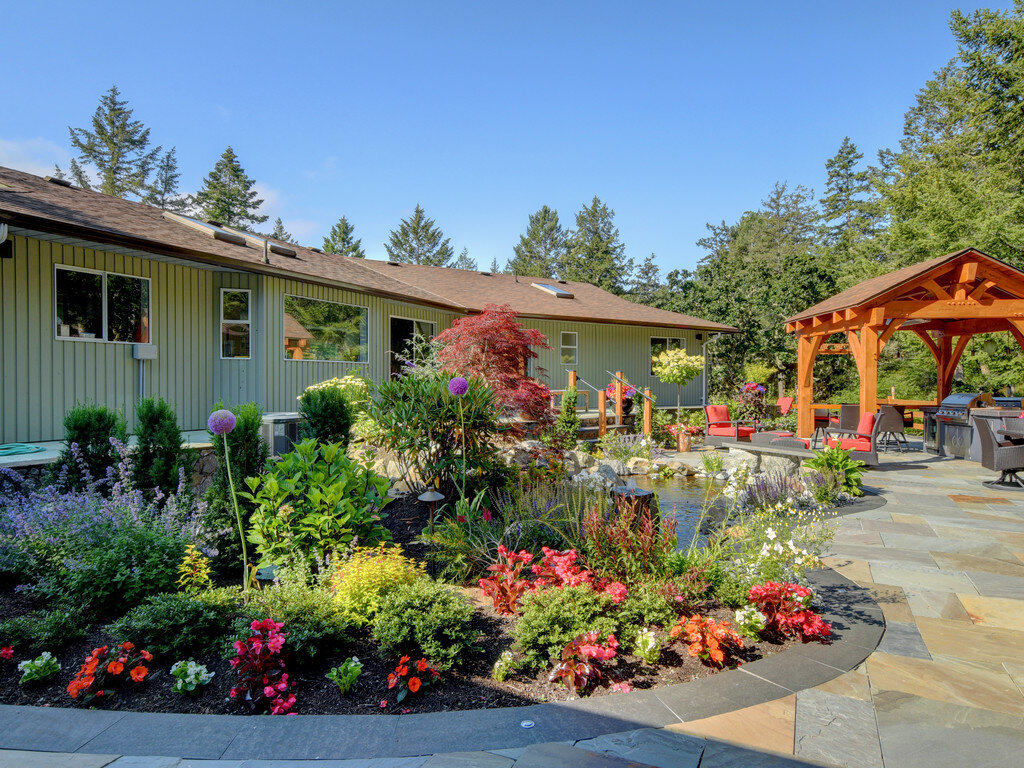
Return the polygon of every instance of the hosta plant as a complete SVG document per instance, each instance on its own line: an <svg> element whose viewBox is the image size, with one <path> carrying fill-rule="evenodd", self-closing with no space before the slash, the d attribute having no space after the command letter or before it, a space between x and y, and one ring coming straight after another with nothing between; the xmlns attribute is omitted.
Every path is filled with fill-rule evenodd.
<svg viewBox="0 0 1024 768"><path fill-rule="evenodd" d="M583 694L593 685L602 683L606 680L600 665L616 657L619 644L614 635L610 633L604 642L601 641L599 633L595 631L578 636L563 649L559 663L555 665L549 676L549 682L563 684L572 694Z"/></svg>
<svg viewBox="0 0 1024 768"><path fill-rule="evenodd" d="M357 657L350 657L341 664L331 669L326 673L325 677L336 685L341 694L347 694L352 688L362 671L363 666Z"/></svg>
<svg viewBox="0 0 1024 768"><path fill-rule="evenodd" d="M519 612L518 605L520 597L531 587L530 581L521 577L523 568L532 561L533 555L525 551L517 553L509 551L501 544L498 548L498 562L489 566L488 571L492 572L494 576L479 579L479 585L484 595L492 599L495 611L500 615L514 615Z"/></svg>
<svg viewBox="0 0 1024 768"><path fill-rule="evenodd" d="M269 710L272 715L296 714L290 711L296 703L296 696L289 691L295 684L289 680L283 656L283 650L287 635L281 631L284 625L271 619L251 622L251 634L247 639L235 641L233 645L236 654L229 663L237 672L238 684L230 690L230 697L244 700L253 711Z"/></svg>
<svg viewBox="0 0 1024 768"><path fill-rule="evenodd" d="M660 659L661 651L661 642L652 630L645 628L638 629L638 632L634 644L634 655L650 666L656 665Z"/></svg>
<svg viewBox="0 0 1024 768"><path fill-rule="evenodd" d="M831 635L831 625L809 608L814 594L809 588L796 584L788 583L768 582L751 587L748 598L765 617L765 633L779 637L799 637L805 642L814 639L825 640Z"/></svg>
<svg viewBox="0 0 1024 768"><path fill-rule="evenodd" d="M211 672L203 665L191 660L174 662L169 672L174 679L172 690L177 693L184 695L194 694L202 687L208 684L213 678L215 673Z"/></svg>
<svg viewBox="0 0 1024 768"><path fill-rule="evenodd" d="M743 640L731 627L729 621L720 621L697 614L682 619L670 631L670 636L686 642L689 655L699 658L707 664L722 667L731 662L734 653L745 646Z"/></svg>
<svg viewBox="0 0 1024 768"><path fill-rule="evenodd" d="M111 695L114 688L126 684L128 679L135 683L140 683L149 675L149 669L143 664L152 660L154 656L144 649L136 649L133 643L125 641L111 650L110 646L102 646L94 649L87 658L72 681L67 685L67 692L75 700L81 696L84 701Z"/></svg>
<svg viewBox="0 0 1024 768"><path fill-rule="evenodd" d="M815 452L814 456L804 462L805 467L838 478L841 486L841 491L854 496L863 496L862 482L865 462L851 458L851 451L835 447Z"/></svg>
<svg viewBox="0 0 1024 768"><path fill-rule="evenodd" d="M388 690L397 688L396 703L401 703L409 693L416 693L432 684L439 676L438 672L423 658L411 665L411 657L402 655L394 672L390 673L388 679Z"/></svg>
<svg viewBox="0 0 1024 768"><path fill-rule="evenodd" d="M18 683L23 685L29 683L47 681L59 673L61 666L57 659L48 651L44 652L34 659L23 661L18 664L18 670L23 673Z"/></svg>

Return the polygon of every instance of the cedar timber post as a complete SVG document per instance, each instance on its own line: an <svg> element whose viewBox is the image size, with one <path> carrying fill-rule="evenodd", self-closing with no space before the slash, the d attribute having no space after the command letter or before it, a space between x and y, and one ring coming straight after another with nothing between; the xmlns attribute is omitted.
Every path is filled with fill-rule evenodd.
<svg viewBox="0 0 1024 768"><path fill-rule="evenodd" d="M652 433L653 411L653 407L651 402L652 392L650 388L645 388L644 392L643 411L643 434L649 437Z"/></svg>
<svg viewBox="0 0 1024 768"><path fill-rule="evenodd" d="M605 389L599 389L597 397L598 419L598 433L599 437L604 436L607 430L607 424L606 401L607 397Z"/></svg>
<svg viewBox="0 0 1024 768"><path fill-rule="evenodd" d="M573 388L577 387L577 372L571 369L568 373L568 387ZM577 400L575 397L571 404L573 411L577 411ZM565 409L564 394L563 396L562 408Z"/></svg>
<svg viewBox="0 0 1024 768"><path fill-rule="evenodd" d="M623 410L623 400L624 388L621 380L624 372L618 371L615 373L616 379L614 388L615 396L615 409L616 425L621 426L623 422L624 415Z"/></svg>
<svg viewBox="0 0 1024 768"><path fill-rule="evenodd" d="M814 430L814 418L812 409L813 385L813 369L816 356L822 340L821 336L814 337L800 334L797 336L798 350L797 406L798 424L798 434L802 437L810 437Z"/></svg>

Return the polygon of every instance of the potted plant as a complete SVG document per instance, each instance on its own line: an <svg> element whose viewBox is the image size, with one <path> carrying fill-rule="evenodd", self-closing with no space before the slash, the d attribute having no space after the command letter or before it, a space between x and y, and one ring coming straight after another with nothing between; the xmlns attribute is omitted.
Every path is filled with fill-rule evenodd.
<svg viewBox="0 0 1024 768"><path fill-rule="evenodd" d="M622 411L624 416L632 412L633 405L633 399L636 394L636 388L628 383L627 379L623 379L622 391L623 395ZM612 380L607 386L605 391L609 403L615 403L616 381Z"/></svg>
<svg viewBox="0 0 1024 768"><path fill-rule="evenodd" d="M667 425L667 431L676 438L677 448L678 452L689 452L692 447L692 439L702 436L703 432L702 428L697 425L681 423Z"/></svg>

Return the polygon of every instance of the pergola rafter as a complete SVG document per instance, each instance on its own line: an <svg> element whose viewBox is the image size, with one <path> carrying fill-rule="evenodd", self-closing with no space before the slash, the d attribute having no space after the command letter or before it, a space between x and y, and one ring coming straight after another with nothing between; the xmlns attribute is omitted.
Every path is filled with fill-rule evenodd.
<svg viewBox="0 0 1024 768"><path fill-rule="evenodd" d="M800 436L809 436L813 430L812 398L814 361L819 354L851 354L856 362L860 383L860 411L877 410L878 355L895 333L908 330L920 337L936 359L937 403L949 395L954 372L971 339L980 333L1009 332L1024 350L1024 273L975 249L967 249L865 281L824 301L789 319L785 328L796 335L798 346L797 404ZM845 336L845 344L826 341L834 335Z"/></svg>

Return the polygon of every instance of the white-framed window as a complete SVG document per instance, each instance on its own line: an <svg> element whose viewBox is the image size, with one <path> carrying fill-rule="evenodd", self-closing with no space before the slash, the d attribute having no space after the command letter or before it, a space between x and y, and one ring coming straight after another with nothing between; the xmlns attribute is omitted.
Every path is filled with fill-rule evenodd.
<svg viewBox="0 0 1024 768"><path fill-rule="evenodd" d="M56 265L54 275L55 339L63 340L103 341L113 343L151 343L151 288L149 278L75 267Z"/></svg>
<svg viewBox="0 0 1024 768"><path fill-rule="evenodd" d="M562 365L575 366L578 364L578 337L577 332L562 331L560 335L560 357Z"/></svg>
<svg viewBox="0 0 1024 768"><path fill-rule="evenodd" d="M684 338L650 337L651 375L654 375L654 362L658 355L670 349L686 349L686 342Z"/></svg>
<svg viewBox="0 0 1024 768"><path fill-rule="evenodd" d="M220 317L221 359L251 359L251 292L247 289L223 288L220 291Z"/></svg>
<svg viewBox="0 0 1024 768"><path fill-rule="evenodd" d="M295 296L285 294L284 299L283 323L284 327L284 355L287 360L334 361L368 363L368 307Z"/></svg>

